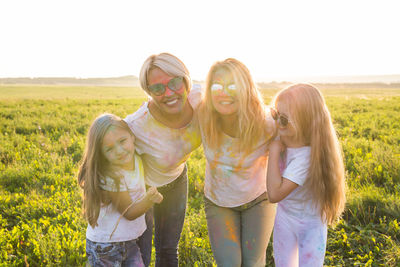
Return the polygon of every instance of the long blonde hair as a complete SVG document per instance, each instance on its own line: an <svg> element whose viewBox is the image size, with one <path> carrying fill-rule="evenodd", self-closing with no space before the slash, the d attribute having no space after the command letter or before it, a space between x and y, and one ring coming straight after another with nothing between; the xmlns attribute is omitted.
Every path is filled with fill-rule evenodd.
<svg viewBox="0 0 400 267"><path fill-rule="evenodd" d="M238 131L240 142L240 150L249 153L259 141L259 140L265 136L271 137L275 133L267 132L266 125L266 119L265 106L258 90L254 83L249 71L243 63L233 58L229 58L223 61L219 61L213 64L209 71L206 82L206 90L204 99L199 109L199 120L204 133L206 142L209 147L214 148L218 147L221 143L222 133L219 114L213 105L212 100L211 86L213 82L214 76L217 70L224 69L232 73L237 89L237 97L239 106L238 117ZM273 131L275 129L268 129Z"/></svg>
<svg viewBox="0 0 400 267"><path fill-rule="evenodd" d="M103 203L108 204L109 200L100 187L100 185L105 177L110 177L114 179L116 183L116 187L119 188L119 177L111 167L109 163L102 153L102 148L103 138L111 126L119 127L126 130L131 134L132 134L127 124L117 116L110 114L102 114L94 120L88 132L85 150L78 173L78 183L83 190L83 213L85 218L92 227L96 226L101 204Z"/></svg>
<svg viewBox="0 0 400 267"><path fill-rule="evenodd" d="M342 153L338 139L332 122L330 114L320 90L309 84L295 84L279 92L273 101L275 105L279 102L289 108L289 115L296 133L296 139L311 147L310 168L309 166L308 179L304 185L304 189L311 193L313 202L320 210L321 218L329 224L333 223L339 218L345 207L345 189L346 187Z"/></svg>

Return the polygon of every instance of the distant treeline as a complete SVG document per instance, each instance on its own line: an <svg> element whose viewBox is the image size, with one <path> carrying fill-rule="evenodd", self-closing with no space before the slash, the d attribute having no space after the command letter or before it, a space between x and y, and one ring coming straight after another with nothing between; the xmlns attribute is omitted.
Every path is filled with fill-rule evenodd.
<svg viewBox="0 0 400 267"><path fill-rule="evenodd" d="M31 78L27 77L15 78L0 78L0 84L35 84L42 85L46 84L51 85L99 85L132 86L139 86L139 82L136 76L130 75L132 76L127 76L104 78L85 78L63 77L43 77Z"/></svg>
<svg viewBox="0 0 400 267"><path fill-rule="evenodd" d="M349 87L353 89L357 89L357 88L361 89L376 88L399 88L400 90L400 83L381 83L375 82L373 83L311 83L314 85L318 87L318 88L329 89L348 89ZM258 87L264 89L280 89L285 88L290 85L295 83L289 82L271 82L267 83L263 82L261 83L257 83Z"/></svg>
<svg viewBox="0 0 400 267"><path fill-rule="evenodd" d="M0 84L14 84L47 85L71 85L104 86L117 86L140 87L139 79L135 76L131 75L127 76L104 78L85 78L63 77L43 77L31 78L27 77L13 78L0 78ZM312 83L320 88L328 89L332 88L336 89L357 88L364 89L373 88L400 88L400 82L392 83L384 83L374 82L372 83ZM293 84L292 82L261 82L256 84L262 89L273 89L271 90L281 89ZM204 81L194 81L192 82L202 84L204 87Z"/></svg>

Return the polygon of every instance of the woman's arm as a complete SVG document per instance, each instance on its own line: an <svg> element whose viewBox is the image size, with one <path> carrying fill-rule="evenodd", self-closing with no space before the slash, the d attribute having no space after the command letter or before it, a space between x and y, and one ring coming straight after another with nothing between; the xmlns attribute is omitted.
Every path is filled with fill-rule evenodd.
<svg viewBox="0 0 400 267"><path fill-rule="evenodd" d="M132 200L128 192L129 191L117 192L113 192L107 191L108 195L110 198L112 203L123 216L128 220L133 220L139 217L145 213L152 207L154 203L159 203L163 200L163 196L159 193L155 187L151 187L146 193L145 197L140 201L132 205ZM126 209L126 211L123 215L123 213Z"/></svg>
<svg viewBox="0 0 400 267"><path fill-rule="evenodd" d="M287 179L282 177L279 167L279 160L280 154L284 147L280 140L275 140L270 144L268 164L267 175L267 189L269 201L273 204L282 200L291 193L294 189L298 187L297 184Z"/></svg>

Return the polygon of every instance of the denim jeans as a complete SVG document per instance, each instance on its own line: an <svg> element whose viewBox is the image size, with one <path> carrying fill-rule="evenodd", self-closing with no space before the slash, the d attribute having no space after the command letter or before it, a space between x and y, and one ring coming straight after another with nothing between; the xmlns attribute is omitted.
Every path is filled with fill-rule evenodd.
<svg viewBox="0 0 400 267"><path fill-rule="evenodd" d="M87 239L86 240L86 252L89 264L93 267L108 266L129 266L142 267L144 266L141 255L140 250L135 240L126 241L122 242L113 242L107 243L93 242Z"/></svg>
<svg viewBox="0 0 400 267"><path fill-rule="evenodd" d="M140 238L139 245L142 252L143 260L148 267L151 257L152 220L154 216L154 226L155 232L154 241L156 253L156 267L173 267L178 266L178 245L182 230L185 217L186 209L188 186L187 169L186 166L181 175L171 183L158 188L157 189L163 196L163 201L159 204L155 204L152 210L146 213L146 218L147 228L143 235Z"/></svg>
<svg viewBox="0 0 400 267"><path fill-rule="evenodd" d="M276 210L276 205L269 202L266 193L264 193L252 201L238 207L228 208L218 206L205 197L204 198L207 223L210 241L214 257L218 266L221 267L227 266L232 267L250 267L265 266L266 254L266 250L272 231Z"/></svg>
<svg viewBox="0 0 400 267"><path fill-rule="evenodd" d="M147 227L144 233L138 238L138 242L137 243L140 249L142 255L142 259L145 266L145 267L149 266L151 261L152 245L153 224L153 207L146 212L145 217L146 225Z"/></svg>

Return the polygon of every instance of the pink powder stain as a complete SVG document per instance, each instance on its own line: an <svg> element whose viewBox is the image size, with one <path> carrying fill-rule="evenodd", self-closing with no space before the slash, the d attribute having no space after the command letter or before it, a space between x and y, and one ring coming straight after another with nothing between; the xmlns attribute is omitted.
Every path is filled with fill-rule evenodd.
<svg viewBox="0 0 400 267"><path fill-rule="evenodd" d="M246 242L246 246L248 250L252 250L253 248L251 244L251 242L247 241Z"/></svg>
<svg viewBox="0 0 400 267"><path fill-rule="evenodd" d="M279 160L279 168L281 173L283 173L283 172L286 168L286 151L283 155L282 153L281 156Z"/></svg>

